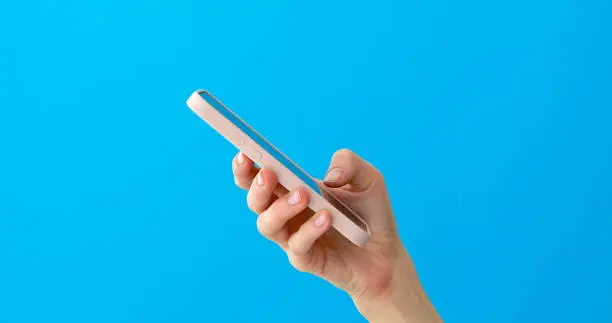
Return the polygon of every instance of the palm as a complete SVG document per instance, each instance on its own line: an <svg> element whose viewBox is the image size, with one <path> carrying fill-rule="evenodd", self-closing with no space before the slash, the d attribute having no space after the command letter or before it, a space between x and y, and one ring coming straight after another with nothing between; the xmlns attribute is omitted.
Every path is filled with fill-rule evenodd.
<svg viewBox="0 0 612 323"><path fill-rule="evenodd" d="M372 237L365 247L357 247L335 230L329 230L330 221L326 219L325 232L315 223L321 216L313 217L313 211L308 209L306 203L301 204L302 212L290 210L298 204L289 204L289 198L295 196L296 190L290 194L278 181L275 174L268 170L258 168L241 153L233 162L234 180L238 186L249 191L247 195L247 203L250 209L260 216L258 220L258 228L263 235L279 244L286 252L292 265L298 270L310 273L321 277L352 295L383 293L391 282L393 264L401 248L390 203L382 175L373 167L353 153L347 150L340 150L334 154L325 183L317 180L318 184L327 188L322 193L330 192L365 219L369 226ZM328 176L334 174L333 170L342 170L335 178ZM255 176L260 182L254 183ZM271 185L263 185L266 183L276 183Z"/></svg>
<svg viewBox="0 0 612 323"><path fill-rule="evenodd" d="M355 293L374 292L386 288L389 264L381 246L370 243L363 247L359 247L353 244L335 230L330 230L316 241L309 252L294 258L290 258L292 265L301 271L309 272L322 278L342 289ZM289 236L298 230L303 223L314 214L311 210L307 209L289 222L287 227Z"/></svg>

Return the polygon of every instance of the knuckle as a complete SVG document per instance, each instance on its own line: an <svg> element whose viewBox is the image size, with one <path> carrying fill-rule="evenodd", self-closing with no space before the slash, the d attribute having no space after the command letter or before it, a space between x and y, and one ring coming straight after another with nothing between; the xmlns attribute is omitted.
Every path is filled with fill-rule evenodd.
<svg viewBox="0 0 612 323"><path fill-rule="evenodd" d="M256 213L260 213L262 211L261 208L258 198L251 190L247 195L247 204L250 210Z"/></svg>
<svg viewBox="0 0 612 323"><path fill-rule="evenodd" d="M236 186L242 189L247 189L248 187L247 188L243 179L237 176L234 177L234 182Z"/></svg>
<svg viewBox="0 0 612 323"><path fill-rule="evenodd" d="M260 234L266 237L270 236L270 225L268 219L268 213L264 211L261 214L257 219L257 228Z"/></svg>
<svg viewBox="0 0 612 323"><path fill-rule="evenodd" d="M233 172L235 176L240 177L245 175L245 173L240 167L236 167Z"/></svg>
<svg viewBox="0 0 612 323"><path fill-rule="evenodd" d="M384 176L381 171L374 167L372 167L373 171L374 172L372 172L375 179L382 181L384 181Z"/></svg>
<svg viewBox="0 0 612 323"><path fill-rule="evenodd" d="M297 238L292 237L288 242L288 247L291 252L295 255L302 255L307 251L303 242Z"/></svg>
<svg viewBox="0 0 612 323"><path fill-rule="evenodd" d="M333 158L351 157L355 155L353 151L347 148L343 148L338 150L334 153Z"/></svg>
<svg viewBox="0 0 612 323"><path fill-rule="evenodd" d="M292 251L291 250L288 254L288 258L291 265L297 270L301 272L307 272L309 268L308 266L308 262L307 258L301 255L296 254Z"/></svg>
<svg viewBox="0 0 612 323"><path fill-rule="evenodd" d="M249 190L251 185L252 181L251 181L247 179L242 179L240 182L240 187L244 190Z"/></svg>
<svg viewBox="0 0 612 323"><path fill-rule="evenodd" d="M242 165L236 164L238 163L234 161L234 163L232 165L232 170L235 175L239 175L243 173L243 169Z"/></svg>

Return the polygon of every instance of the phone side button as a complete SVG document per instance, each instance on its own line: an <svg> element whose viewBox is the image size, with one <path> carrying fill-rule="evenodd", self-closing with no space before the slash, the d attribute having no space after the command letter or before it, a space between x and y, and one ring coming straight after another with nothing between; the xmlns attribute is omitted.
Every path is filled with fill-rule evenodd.
<svg viewBox="0 0 612 323"><path fill-rule="evenodd" d="M251 148L253 147L245 146L241 146L240 149L241 152L245 154L252 160L256 163L261 163L262 154L258 150Z"/></svg>
<svg viewBox="0 0 612 323"><path fill-rule="evenodd" d="M244 138L243 138L235 133L233 132L229 132L227 136L227 139L234 144L240 147L243 145L244 145Z"/></svg>

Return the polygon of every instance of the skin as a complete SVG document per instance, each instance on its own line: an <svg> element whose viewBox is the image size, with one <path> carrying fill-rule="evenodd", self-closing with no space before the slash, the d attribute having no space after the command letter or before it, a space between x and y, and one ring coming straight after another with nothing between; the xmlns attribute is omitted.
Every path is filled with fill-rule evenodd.
<svg viewBox="0 0 612 323"><path fill-rule="evenodd" d="M289 192L278 183L275 173L269 169L258 169L246 155L239 153L232 162L235 183L239 187L248 191L247 202L250 209L258 215L257 228L262 235L279 245L287 255L290 262L297 270L315 275L343 290L350 296L359 312L371 323L442 322L423 289L411 259L400 239L383 176L378 170L354 153L345 148L336 152L333 156L325 179L319 183L326 186L332 193L364 218L371 228L372 237L363 249L355 246L331 228L331 216L326 210L315 213L308 208L309 198L307 191L301 188Z"/></svg>

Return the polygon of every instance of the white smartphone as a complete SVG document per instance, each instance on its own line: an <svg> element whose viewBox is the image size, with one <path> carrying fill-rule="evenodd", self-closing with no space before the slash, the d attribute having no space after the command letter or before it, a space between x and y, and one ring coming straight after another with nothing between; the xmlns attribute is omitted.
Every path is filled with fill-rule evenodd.
<svg viewBox="0 0 612 323"><path fill-rule="evenodd" d="M315 212L325 209L332 214L332 227L357 246L364 246L371 236L370 230L366 221L337 198L328 189L305 172L270 143L211 94L204 90L197 90L189 98L186 103L196 114L258 165L269 169L275 172L278 178L279 184L290 190L300 187L310 191L310 202L309 207Z"/></svg>

